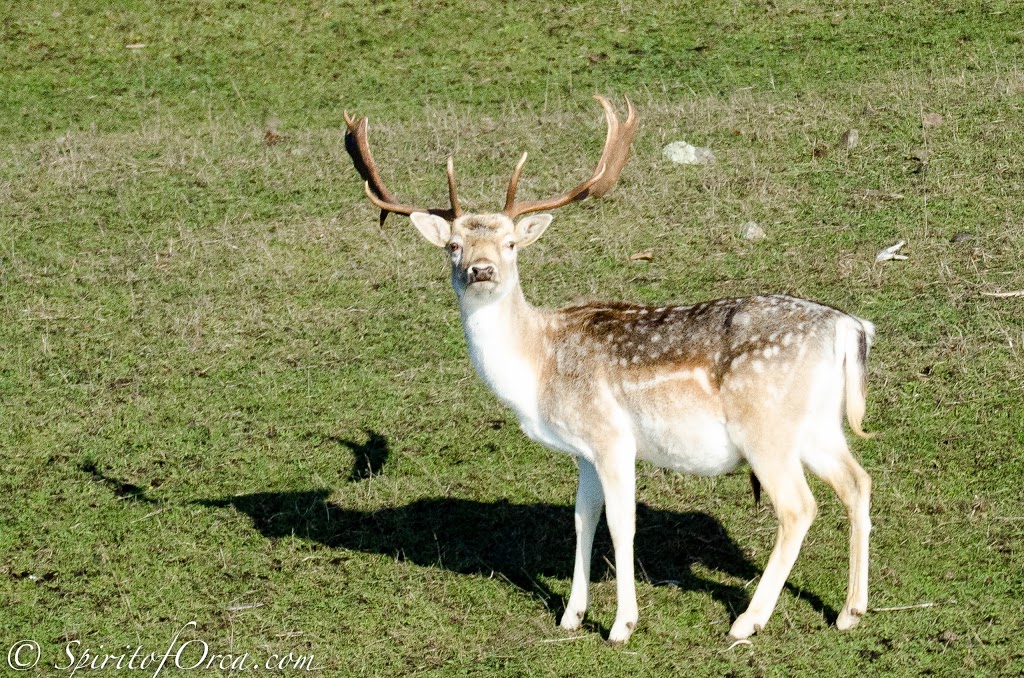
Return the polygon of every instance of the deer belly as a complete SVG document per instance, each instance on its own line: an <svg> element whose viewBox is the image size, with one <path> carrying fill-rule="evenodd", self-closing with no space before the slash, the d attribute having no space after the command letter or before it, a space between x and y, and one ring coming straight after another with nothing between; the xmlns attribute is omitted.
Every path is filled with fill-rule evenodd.
<svg viewBox="0 0 1024 678"><path fill-rule="evenodd" d="M724 422L711 412L690 411L684 412L660 413L667 416L639 416L635 418L638 457L657 466L695 475L713 476L728 472L736 468L743 461L740 451L730 440Z"/></svg>

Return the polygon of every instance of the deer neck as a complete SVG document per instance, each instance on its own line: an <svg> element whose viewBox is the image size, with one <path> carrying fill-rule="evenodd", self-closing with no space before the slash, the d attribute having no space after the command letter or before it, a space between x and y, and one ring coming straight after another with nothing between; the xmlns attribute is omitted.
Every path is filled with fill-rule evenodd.
<svg viewBox="0 0 1024 678"><path fill-rule="evenodd" d="M544 313L528 303L517 284L510 292L499 299L482 302L470 302L464 298L460 299L460 312L467 344L473 365L481 378L503 403L515 410L520 419L536 417L539 374L539 357L544 355L546 340Z"/></svg>

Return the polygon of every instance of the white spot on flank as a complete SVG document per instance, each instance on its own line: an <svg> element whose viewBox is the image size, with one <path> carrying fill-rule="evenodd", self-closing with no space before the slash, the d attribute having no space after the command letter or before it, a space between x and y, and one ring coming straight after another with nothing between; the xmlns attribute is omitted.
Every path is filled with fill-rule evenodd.
<svg viewBox="0 0 1024 678"><path fill-rule="evenodd" d="M705 392L712 393L712 389L708 375L706 371L702 369L696 369L692 372L694 378Z"/></svg>
<svg viewBox="0 0 1024 678"><path fill-rule="evenodd" d="M630 392L640 391L656 387L671 381L682 380L692 380L696 382L701 389L708 393L712 393L712 387L707 372L702 369L695 369L693 370L683 370L659 374L651 378L637 381L624 381L622 385L624 390Z"/></svg>
<svg viewBox="0 0 1024 678"><path fill-rule="evenodd" d="M729 390L734 391L740 391L744 389L747 385L746 381L739 379L732 379L725 383L725 387Z"/></svg>
<svg viewBox="0 0 1024 678"><path fill-rule="evenodd" d="M661 339L661 335L657 333L656 333L651 336L651 341L655 342L659 342Z"/></svg>

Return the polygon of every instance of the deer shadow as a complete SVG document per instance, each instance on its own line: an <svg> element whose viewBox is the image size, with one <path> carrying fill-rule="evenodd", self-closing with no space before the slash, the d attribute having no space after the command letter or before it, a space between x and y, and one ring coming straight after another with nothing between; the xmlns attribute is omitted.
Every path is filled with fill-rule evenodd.
<svg viewBox="0 0 1024 678"><path fill-rule="evenodd" d="M257 530L269 539L298 537L330 547L387 555L425 567L435 567L466 575L497 576L541 600L557 618L564 612L566 600L539 579L549 577L565 579L572 577L575 543L573 507L543 503L519 504L504 501L484 502L455 498L431 498L417 500L405 505L373 511L349 510L329 501L330 489L258 493L194 501L206 507L231 508L247 515ZM695 565L747 581L756 578L761 572L745 556L718 520L703 513L660 510L638 503L635 554L638 574L654 585L671 585L686 591L704 591L729 611L732 620L750 603L744 587L705 579L695 572ZM614 576L609 560L613 551L603 520L595 542L592 581ZM837 613L813 595L792 586L787 587L812 605L833 622Z"/></svg>
<svg viewBox="0 0 1024 678"><path fill-rule="evenodd" d="M349 483L368 479L381 473L389 457L389 447L386 437L371 429L364 429L367 439L365 443L330 436L330 440L350 449L354 456L353 467L348 478Z"/></svg>

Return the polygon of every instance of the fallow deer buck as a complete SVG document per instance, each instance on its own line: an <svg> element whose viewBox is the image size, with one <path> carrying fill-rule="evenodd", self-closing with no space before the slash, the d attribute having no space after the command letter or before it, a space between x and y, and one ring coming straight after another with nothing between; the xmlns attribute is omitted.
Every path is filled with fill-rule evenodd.
<svg viewBox="0 0 1024 678"><path fill-rule="evenodd" d="M730 636L743 640L763 627L769 619L817 509L804 475L803 465L830 485L844 504L851 522L848 596L836 624L841 630L853 627L867 608L870 477L851 455L843 429L844 414L854 434L866 437L860 425L865 411L867 353L875 330L871 323L825 305L784 295L719 300L684 306L648 306L630 303L588 303L551 311L534 307L525 298L518 279L517 252L540 238L553 217L537 213L610 191L625 164L638 121L632 103L622 124L608 100L598 95L609 126L604 149L593 176L572 190L549 199L517 203L516 192L526 153L515 168L501 213L463 214L457 196L452 160L447 163L450 208L426 209L399 203L383 183L368 147L366 119L347 118L346 146L365 183L366 196L381 210L381 223L390 212L405 215L429 242L447 251L469 353L476 371L498 398L514 411L526 435L540 444L576 456L580 468L575 508L576 548L571 593L560 626L578 630L587 609L592 543L603 503L613 543L618 606L609 641L627 642L638 620L634 578L635 466L637 458L678 471L710 476L725 473L746 462L775 507L779 523L776 544L748 608L732 624Z"/></svg>

